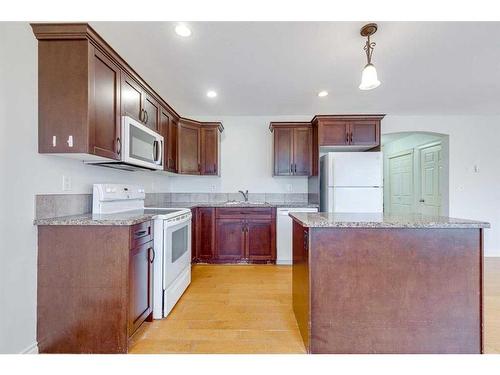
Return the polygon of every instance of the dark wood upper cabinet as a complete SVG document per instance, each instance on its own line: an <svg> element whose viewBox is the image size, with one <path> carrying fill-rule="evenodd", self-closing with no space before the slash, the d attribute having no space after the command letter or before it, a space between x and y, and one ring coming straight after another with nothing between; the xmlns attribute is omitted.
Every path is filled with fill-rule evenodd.
<svg viewBox="0 0 500 375"><path fill-rule="evenodd" d="M177 171L179 174L206 175L219 175L219 158L220 132L222 132L223 128L221 123L205 122L200 122L184 118L180 118L177 128Z"/></svg>
<svg viewBox="0 0 500 375"><path fill-rule="evenodd" d="M372 120L359 120L350 123L350 144L355 145L380 145L380 121Z"/></svg>
<svg viewBox="0 0 500 375"><path fill-rule="evenodd" d="M299 176L308 176L311 174L312 162L312 132L311 127L298 127L293 129L293 151L294 175Z"/></svg>
<svg viewBox="0 0 500 375"><path fill-rule="evenodd" d="M200 151L200 129L198 123L191 120L181 119L178 125L178 174L201 174Z"/></svg>
<svg viewBox="0 0 500 375"><path fill-rule="evenodd" d="M346 146L349 150L358 151L377 150L380 146L380 135L381 131L380 124L384 115L321 115L314 117L312 121L313 126L317 130L319 147L325 147Z"/></svg>
<svg viewBox="0 0 500 375"><path fill-rule="evenodd" d="M324 120L320 125L318 134L319 138L319 146L340 146L349 144L349 123L342 121L332 121Z"/></svg>
<svg viewBox="0 0 500 375"><path fill-rule="evenodd" d="M178 121L174 118L169 122L168 139L168 150L167 148L168 153L167 157L168 157L166 166L168 171L175 172L175 174L178 170L177 143L178 145Z"/></svg>
<svg viewBox="0 0 500 375"><path fill-rule="evenodd" d="M121 94L121 112L123 116L128 116L133 118L138 121L143 122L144 116L143 110L144 94L143 88L135 80L125 73L122 75Z"/></svg>
<svg viewBox="0 0 500 375"><path fill-rule="evenodd" d="M38 93L39 123L38 136L40 153L50 153L87 160L96 160L95 156L120 160L122 116L129 116L164 136L164 169L173 173L218 175L220 171L219 158L220 151L219 134L212 129L224 130L221 123L205 123L188 120L195 128L184 126L179 130L180 116L104 40L87 23L42 23L31 25L38 42Z"/></svg>
<svg viewBox="0 0 500 375"><path fill-rule="evenodd" d="M274 174L280 176L288 176L293 174L293 128L279 128L274 130Z"/></svg>
<svg viewBox="0 0 500 375"><path fill-rule="evenodd" d="M96 155L112 159L120 159L118 141L120 137L121 124L120 119L120 68L98 50L92 47L90 70L90 84L91 102L90 107L94 109L90 117L89 131L90 151Z"/></svg>
<svg viewBox="0 0 500 375"><path fill-rule="evenodd" d="M148 242L137 247L131 250L129 258L129 306L128 323L129 337L133 334L142 323L152 312L153 266L153 242Z"/></svg>
<svg viewBox="0 0 500 375"><path fill-rule="evenodd" d="M160 120L160 106L156 99L150 95L146 94L144 98L144 122L147 127L157 132L161 131L160 130L159 122Z"/></svg>
<svg viewBox="0 0 500 375"><path fill-rule="evenodd" d="M201 141L200 147L201 157L201 169L200 173L203 175L219 175L219 140L220 132L219 134L218 124L214 125L203 124L200 129Z"/></svg>
<svg viewBox="0 0 500 375"><path fill-rule="evenodd" d="M273 122L270 127L274 134L274 176L310 176L312 168L312 129L310 123L279 123Z"/></svg>
<svg viewBox="0 0 500 375"><path fill-rule="evenodd" d="M160 132L164 139L163 149L164 151L164 170L175 173L177 170L177 123L174 118L169 111L162 107L160 109Z"/></svg>
<svg viewBox="0 0 500 375"><path fill-rule="evenodd" d="M195 249L195 259L202 262L212 260L215 255L215 208L211 207L198 207L196 211L196 225L195 246L192 247Z"/></svg>

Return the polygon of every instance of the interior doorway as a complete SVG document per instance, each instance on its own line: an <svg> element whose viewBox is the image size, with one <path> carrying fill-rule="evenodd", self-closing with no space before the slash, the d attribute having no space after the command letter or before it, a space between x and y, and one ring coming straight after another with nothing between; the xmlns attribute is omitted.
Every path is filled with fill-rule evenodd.
<svg viewBox="0 0 500 375"><path fill-rule="evenodd" d="M384 154L384 212L400 214L417 213L428 215L448 215L449 207L448 187L449 175L449 139L447 135L427 132L403 132L382 135L382 150Z"/></svg>

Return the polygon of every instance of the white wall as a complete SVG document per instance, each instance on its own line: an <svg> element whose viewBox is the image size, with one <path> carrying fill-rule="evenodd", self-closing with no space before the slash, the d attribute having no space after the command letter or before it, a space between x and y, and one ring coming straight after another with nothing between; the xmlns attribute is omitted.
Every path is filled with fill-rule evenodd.
<svg viewBox="0 0 500 375"><path fill-rule="evenodd" d="M157 191L161 192L168 191L168 177L145 172L123 172L100 167L86 166L80 162L37 153L37 54L36 41L28 23L0 23L0 176L0 209L1 215L0 268L0 353L9 352L20 352L29 348L35 341L36 323L36 288L37 236L36 228L33 224L34 214L34 195L42 193L62 193L62 175L72 176L72 193L91 193L91 185L96 182L122 182L143 184L148 192Z"/></svg>
<svg viewBox="0 0 500 375"><path fill-rule="evenodd" d="M493 228L485 230L485 256L500 256L500 151L498 147L498 137L500 133L500 116L387 116L382 122L382 133L386 134L407 131L414 131L435 132L449 135L449 216L462 218L482 220L490 222ZM476 164L479 169L479 173L473 172Z"/></svg>
<svg viewBox="0 0 500 375"><path fill-rule="evenodd" d="M221 177L202 176L176 176L169 179L170 191L175 192L235 192L248 189L252 193L262 193L266 192L275 193L293 192L302 193L307 193L307 177L272 177L273 167L273 137L268 125L272 121L309 121L312 116L244 116L212 117L194 115L189 117L205 121L222 121L225 129L221 137Z"/></svg>

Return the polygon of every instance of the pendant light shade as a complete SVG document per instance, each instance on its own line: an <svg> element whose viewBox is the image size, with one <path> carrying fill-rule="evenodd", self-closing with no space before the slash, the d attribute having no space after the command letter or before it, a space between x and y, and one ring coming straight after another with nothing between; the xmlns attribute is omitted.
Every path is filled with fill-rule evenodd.
<svg viewBox="0 0 500 375"><path fill-rule="evenodd" d="M370 36L376 32L378 28L377 24L371 23L362 27L360 31L360 35L367 38L364 48L366 55L367 59L367 63L364 68L362 72L361 84L359 85L359 89L364 90L370 90L374 89L382 83L378 80L376 68L371 62L374 48L376 44L370 40Z"/></svg>
<svg viewBox="0 0 500 375"><path fill-rule="evenodd" d="M362 72L361 84L359 85L359 89L364 90L370 90L376 88L382 83L378 80L376 68L373 64L369 63L364 68Z"/></svg>

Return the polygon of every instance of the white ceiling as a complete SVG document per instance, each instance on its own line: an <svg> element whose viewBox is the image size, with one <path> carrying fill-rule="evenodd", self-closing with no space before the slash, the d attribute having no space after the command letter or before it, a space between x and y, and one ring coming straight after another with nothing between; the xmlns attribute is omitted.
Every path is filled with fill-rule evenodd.
<svg viewBox="0 0 500 375"><path fill-rule="evenodd" d="M500 42L500 22L379 22L379 28L373 39L377 44L372 58L383 85L375 90L364 92L358 89L362 68L366 62L363 47L365 40L358 33L364 22L191 22L192 37L182 38L174 33L174 22L91 22L92 26L168 102L182 115L301 115L347 113L375 113L423 115L428 114L500 114ZM208 89L215 89L219 94L215 100L204 96ZM321 90L328 90L330 94L325 98L317 98L317 92Z"/></svg>

